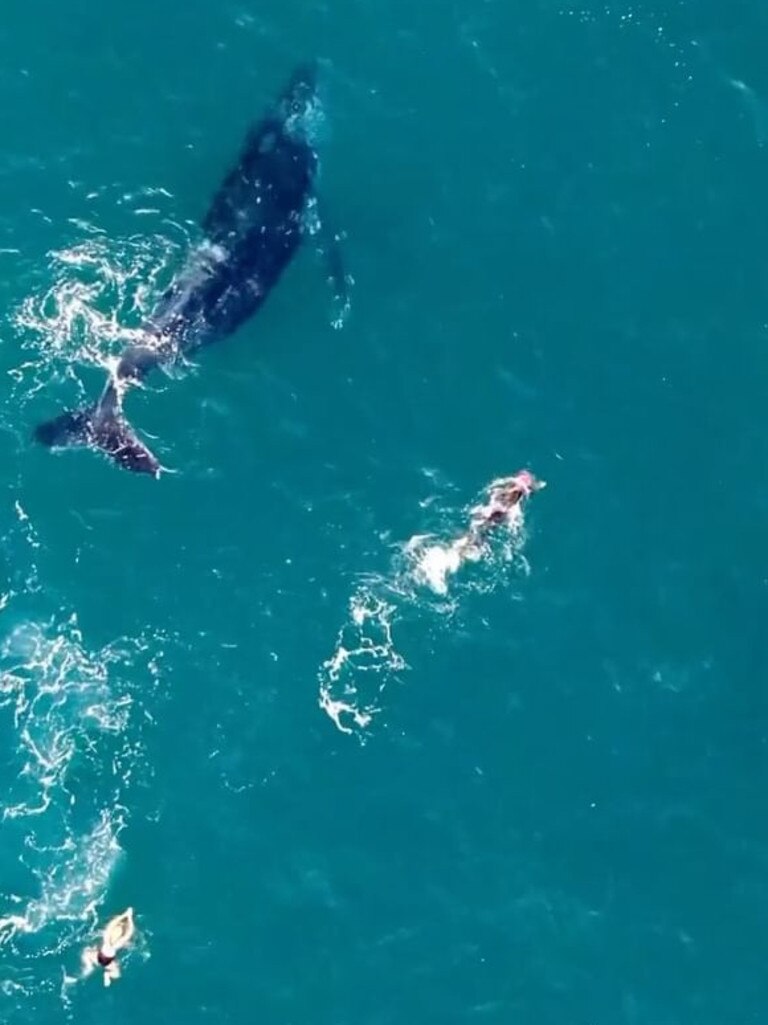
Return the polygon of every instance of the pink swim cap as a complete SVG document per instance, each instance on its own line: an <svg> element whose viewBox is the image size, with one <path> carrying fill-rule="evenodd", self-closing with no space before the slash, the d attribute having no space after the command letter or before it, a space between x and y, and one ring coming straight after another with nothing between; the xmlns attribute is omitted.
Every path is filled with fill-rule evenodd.
<svg viewBox="0 0 768 1025"><path fill-rule="evenodd" d="M540 481L528 470L520 470L511 480L523 490L526 496L530 495L534 491L539 489L545 485Z"/></svg>

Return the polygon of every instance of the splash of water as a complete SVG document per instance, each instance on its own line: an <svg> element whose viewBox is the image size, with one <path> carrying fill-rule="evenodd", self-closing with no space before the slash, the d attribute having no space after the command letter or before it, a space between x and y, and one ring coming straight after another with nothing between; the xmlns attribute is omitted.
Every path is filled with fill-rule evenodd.
<svg viewBox="0 0 768 1025"><path fill-rule="evenodd" d="M486 573L471 577L464 582L464 590L487 592L496 588L504 578L504 570L512 564L528 575L529 567L523 553L526 538L523 505L516 505L509 513L504 530L476 545L466 545L462 536L446 542L439 534L425 534L415 535L401 547L404 561L403 574L416 584L427 588L437 596L444 597L449 594L451 581L465 568L480 564Z"/></svg>
<svg viewBox="0 0 768 1025"><path fill-rule="evenodd" d="M87 739L91 728L119 733L125 728L130 700L127 696L114 698L109 689L108 665L112 657L108 649L95 658L85 651L76 618L72 618L52 636L39 623L22 623L11 632L0 649L0 708L12 714L20 766L16 783L3 802L3 819L42 814L50 806L54 793L65 785L67 771L80 739Z"/></svg>
<svg viewBox="0 0 768 1025"><path fill-rule="evenodd" d="M455 538L456 511L443 510L431 499L420 504L440 521L436 532L416 535L398 547L386 575L368 578L354 589L349 601L349 616L339 632L333 654L323 662L318 672L319 706L342 733L355 734L364 742L375 716L383 711L384 690L408 668L406 659L397 649L393 633L395 624L410 617L422 619L427 612L432 623L448 628L464 594L489 593L507 580L510 568L526 575L531 571L523 552L526 534L522 503L514 509L505 529L470 548L462 547L462 537ZM459 571L473 569L464 576ZM444 538L453 533L451 542Z"/></svg>
<svg viewBox="0 0 768 1025"><path fill-rule="evenodd" d="M89 922L92 927L97 921L97 908L103 899L112 873L122 852L117 837L126 824L126 810L121 805L110 809L102 809L91 830L82 835L67 836L62 843L36 846L34 838L28 837L27 845L39 859L48 863L48 870L40 875L40 894L30 899L20 910L0 917L0 944L11 942L17 933L39 933L51 924ZM71 937L59 928L51 946L46 947L46 953L57 953L69 944Z"/></svg>
<svg viewBox="0 0 768 1025"><path fill-rule="evenodd" d="M36 966L24 984L28 992L52 988L51 978L36 963L40 957L59 952L75 943L93 923L121 853L119 837L127 822L126 798L134 778L146 763L141 732L145 719L138 715L134 680L138 662L154 677L158 667L147 652L157 641L120 641L89 652L74 615L65 622L22 621L11 630L0 647L0 731L15 763L16 776L3 797L0 819L0 850L14 853L15 870L3 873L4 880L13 877L14 891L0 894L0 947L7 956L7 969L18 972L20 965Z"/></svg>
<svg viewBox="0 0 768 1025"><path fill-rule="evenodd" d="M361 587L349 600L350 617L339 632L334 654L323 663L319 676L320 689L319 704L341 732L352 733L355 728L365 730L378 710L374 697L364 693L359 681L362 675L372 673L380 677L378 691L382 690L390 676L407 668L404 659L395 649L392 636L392 617L397 607L367 587Z"/></svg>
<svg viewBox="0 0 768 1025"><path fill-rule="evenodd" d="M142 326L190 244L190 232L164 221L164 231L114 239L94 229L72 245L49 253L49 284L45 290L26 297L11 316L26 357L10 374L15 386L14 401L23 403L53 382L67 382L81 398L85 390L81 377L84 368L107 368L125 346L144 337Z"/></svg>

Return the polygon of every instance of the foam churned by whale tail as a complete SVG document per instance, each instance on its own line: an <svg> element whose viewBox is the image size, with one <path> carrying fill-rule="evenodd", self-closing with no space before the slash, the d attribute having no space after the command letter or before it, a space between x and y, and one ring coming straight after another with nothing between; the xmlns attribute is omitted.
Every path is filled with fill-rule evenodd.
<svg viewBox="0 0 768 1025"><path fill-rule="evenodd" d="M68 411L36 428L34 434L37 441L50 448L60 448L76 446L86 446L100 450L124 468L137 472L159 476L161 469L160 463L145 444L140 440L122 414L118 403L108 389L101 401L93 406L76 411Z"/></svg>

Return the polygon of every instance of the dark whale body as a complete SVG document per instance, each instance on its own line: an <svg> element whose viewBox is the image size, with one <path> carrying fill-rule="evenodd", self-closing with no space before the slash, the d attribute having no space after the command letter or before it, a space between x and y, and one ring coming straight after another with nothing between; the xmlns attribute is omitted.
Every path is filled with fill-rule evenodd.
<svg viewBox="0 0 768 1025"><path fill-rule="evenodd" d="M312 65L297 69L276 105L249 134L238 162L223 181L202 223L206 241L193 252L145 325L146 343L131 346L124 352L99 401L93 407L65 413L37 427L35 437L50 448L84 444L101 450L124 468L158 476L162 466L134 432L122 413L122 396L129 385L141 382L152 369L233 333L260 308L299 248L306 230L306 208L314 196L317 156L311 140L313 118L317 110L316 71ZM337 278L335 284L340 292L344 281Z"/></svg>

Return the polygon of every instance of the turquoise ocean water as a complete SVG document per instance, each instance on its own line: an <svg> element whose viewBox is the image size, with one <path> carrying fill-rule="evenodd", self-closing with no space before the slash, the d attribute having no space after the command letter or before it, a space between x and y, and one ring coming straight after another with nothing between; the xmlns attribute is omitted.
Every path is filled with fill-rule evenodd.
<svg viewBox="0 0 768 1025"><path fill-rule="evenodd" d="M766 344L768 340L768 12L757 0L640 2L459 0L259 0L58 4L6 2L0 27L1 534L5 573L0 641L0 1021L302 1025L481 1022L496 1025L731 1025L766 1021L768 876L766 645ZM323 60L322 185L354 282L349 320L337 331L320 260L307 246L257 318L174 380L160 375L127 402L129 414L176 473L157 482L121 472L89 453L48 454L28 441L33 425L103 381L103 362L118 351L178 265L245 132L302 58ZM526 464L549 483L527 506L525 536L435 595L415 578L401 546L416 534L455 535L485 484ZM141 932L118 985L70 981L95 925L131 903Z"/></svg>

